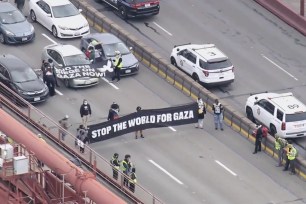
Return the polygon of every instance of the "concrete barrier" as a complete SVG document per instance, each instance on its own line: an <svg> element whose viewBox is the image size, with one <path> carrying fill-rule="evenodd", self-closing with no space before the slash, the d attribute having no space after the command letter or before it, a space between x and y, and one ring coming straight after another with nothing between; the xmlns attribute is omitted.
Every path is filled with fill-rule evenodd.
<svg viewBox="0 0 306 204"><path fill-rule="evenodd" d="M306 22L305 18L299 15L294 11L289 8L278 0L255 0L256 2L271 12L289 25L296 29L297 30L301 33L306 36Z"/></svg>

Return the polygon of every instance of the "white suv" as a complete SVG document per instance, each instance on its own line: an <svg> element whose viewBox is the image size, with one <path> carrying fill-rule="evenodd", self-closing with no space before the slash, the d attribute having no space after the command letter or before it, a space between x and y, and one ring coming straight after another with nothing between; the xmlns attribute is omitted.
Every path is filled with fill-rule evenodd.
<svg viewBox="0 0 306 204"><path fill-rule="evenodd" d="M204 85L215 85L228 84L233 82L235 77L234 72L234 68L232 64L226 55L219 50L214 44L204 44L200 45L196 44L186 44L184 45L174 46L174 50L173 48L170 59L171 60L171 64L181 69L192 77L196 81Z"/></svg>
<svg viewBox="0 0 306 204"><path fill-rule="evenodd" d="M289 138L302 137L306 136L306 106L296 98L294 97L292 93L276 94L278 93L262 93L250 96L247 100L246 105L246 114L249 119L254 122L258 121L264 125L269 128L271 135L277 135L284 138Z"/></svg>

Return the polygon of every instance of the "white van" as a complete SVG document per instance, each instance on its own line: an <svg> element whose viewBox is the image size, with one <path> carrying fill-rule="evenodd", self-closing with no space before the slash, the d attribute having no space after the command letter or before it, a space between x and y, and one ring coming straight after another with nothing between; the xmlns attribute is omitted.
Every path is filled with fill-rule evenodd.
<svg viewBox="0 0 306 204"><path fill-rule="evenodd" d="M271 135L277 135L283 138L291 138L302 137L306 136L306 106L300 101L294 97L292 93L285 93L281 94L273 93L261 93L250 96L247 100L245 109L247 117L253 122L257 121L269 128Z"/></svg>

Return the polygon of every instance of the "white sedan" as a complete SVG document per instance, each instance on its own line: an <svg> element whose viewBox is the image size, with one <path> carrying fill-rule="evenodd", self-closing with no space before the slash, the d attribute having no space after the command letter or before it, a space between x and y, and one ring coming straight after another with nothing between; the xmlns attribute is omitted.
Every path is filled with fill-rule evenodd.
<svg viewBox="0 0 306 204"><path fill-rule="evenodd" d="M80 12L70 1L66 0L30 0L29 2L30 16L33 22L37 21L49 30L50 30L55 37L64 38L69 38L80 37L89 34L90 32L88 21L85 18Z"/></svg>

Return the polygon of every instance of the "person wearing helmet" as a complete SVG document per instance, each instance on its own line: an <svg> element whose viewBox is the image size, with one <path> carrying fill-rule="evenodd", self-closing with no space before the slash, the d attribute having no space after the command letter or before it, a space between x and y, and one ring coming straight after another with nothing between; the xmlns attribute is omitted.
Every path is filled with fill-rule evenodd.
<svg viewBox="0 0 306 204"><path fill-rule="evenodd" d="M141 128L140 130L136 130L135 133L135 139L138 139L138 133L139 133L141 138L144 138L143 134L143 130ZM136 108L137 113L138 112L140 112L142 108L139 106Z"/></svg>
<svg viewBox="0 0 306 204"><path fill-rule="evenodd" d="M112 78L112 82L111 80L112 83L117 77L117 83L120 79L120 73L122 66L123 68L122 57L120 51L115 51L115 55L116 55L114 60L113 60L115 68L114 69L114 74Z"/></svg>
<svg viewBox="0 0 306 204"><path fill-rule="evenodd" d="M112 164L113 168L112 167L113 173L113 177L116 181L118 178L118 172L120 168L120 160L117 158L119 158L119 154L118 153L114 153L114 154L110 162Z"/></svg>
<svg viewBox="0 0 306 204"><path fill-rule="evenodd" d="M287 141L285 139L281 138L278 136L276 136L274 145L278 156L278 164L275 166L279 167L282 166L282 162L283 158L284 148L286 147L287 143Z"/></svg>

